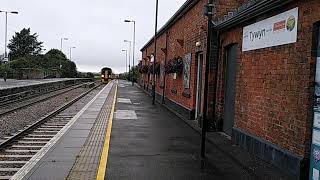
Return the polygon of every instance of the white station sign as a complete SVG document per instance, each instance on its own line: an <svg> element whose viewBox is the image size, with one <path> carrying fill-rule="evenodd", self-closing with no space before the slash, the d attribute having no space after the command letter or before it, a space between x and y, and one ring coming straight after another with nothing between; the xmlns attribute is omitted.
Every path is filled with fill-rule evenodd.
<svg viewBox="0 0 320 180"><path fill-rule="evenodd" d="M247 26L243 28L243 40L242 51L247 51L264 48L293 43L297 41L298 14L298 7L293 9L292 9L283 13L264 20L251 25Z"/></svg>

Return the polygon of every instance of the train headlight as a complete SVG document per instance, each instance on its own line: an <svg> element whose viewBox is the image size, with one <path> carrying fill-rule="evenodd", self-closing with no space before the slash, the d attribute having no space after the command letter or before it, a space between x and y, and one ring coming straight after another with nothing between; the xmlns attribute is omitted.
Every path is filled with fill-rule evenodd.
<svg viewBox="0 0 320 180"><path fill-rule="evenodd" d="M104 75L101 75L102 78L104 78Z"/></svg>

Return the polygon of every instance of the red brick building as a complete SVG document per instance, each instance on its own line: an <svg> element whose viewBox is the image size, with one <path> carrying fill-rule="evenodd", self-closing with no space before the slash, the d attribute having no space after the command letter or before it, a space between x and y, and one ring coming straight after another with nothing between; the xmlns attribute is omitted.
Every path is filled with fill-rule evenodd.
<svg viewBox="0 0 320 180"><path fill-rule="evenodd" d="M208 0L188 0L159 32L157 39L157 62L165 64L178 57L184 61L184 70L176 75L161 73L157 75L156 84L157 99L161 101L164 96L164 104L181 114L185 118L193 120L202 115L203 98L208 98L208 117L216 130L224 132L232 137L232 141L251 153L269 162L296 177L303 179L308 172L307 167L309 163L312 126L313 118L314 91L317 50L317 41L320 36L319 30L320 14L320 0L260 0L242 1L230 0L226 1L220 0L214 1L214 26L212 30L207 30L207 18L203 14L203 8ZM209 80L209 94L204 95L203 91L207 35L209 31L213 33ZM141 50L143 54L143 64L150 64L150 60L154 47L153 40L150 40ZM151 78L144 74L139 83L146 89L151 89ZM162 81L161 74L166 74ZM160 72L164 71L164 68L160 68ZM267 28L271 23L271 29ZM214 77L217 73L217 81ZM190 74L186 73L190 69Z"/></svg>

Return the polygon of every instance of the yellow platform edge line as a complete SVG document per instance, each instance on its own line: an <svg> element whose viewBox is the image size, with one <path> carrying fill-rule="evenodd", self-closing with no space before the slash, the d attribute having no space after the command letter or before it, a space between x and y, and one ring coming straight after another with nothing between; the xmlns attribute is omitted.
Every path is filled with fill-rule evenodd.
<svg viewBox="0 0 320 180"><path fill-rule="evenodd" d="M115 108L117 93L118 86L118 82L116 82L116 87L113 102L112 107L109 118L108 125L105 138L103 149L101 155L101 157L98 172L96 178L96 180L104 180L107 168L108 155L109 151L110 140L112 127L113 116Z"/></svg>

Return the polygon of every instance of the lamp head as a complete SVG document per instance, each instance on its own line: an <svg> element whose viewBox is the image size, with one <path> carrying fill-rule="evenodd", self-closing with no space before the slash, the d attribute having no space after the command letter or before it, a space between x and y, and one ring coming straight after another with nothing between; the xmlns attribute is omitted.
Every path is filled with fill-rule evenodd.
<svg viewBox="0 0 320 180"><path fill-rule="evenodd" d="M124 20L124 22L132 22L129 20Z"/></svg>

